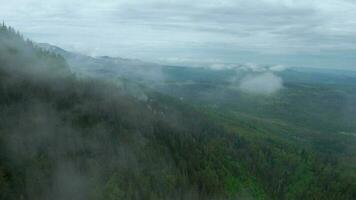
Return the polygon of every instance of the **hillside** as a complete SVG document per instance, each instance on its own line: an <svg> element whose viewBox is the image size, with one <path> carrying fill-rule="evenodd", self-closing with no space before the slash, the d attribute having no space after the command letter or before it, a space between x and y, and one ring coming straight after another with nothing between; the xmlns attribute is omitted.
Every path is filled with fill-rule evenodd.
<svg viewBox="0 0 356 200"><path fill-rule="evenodd" d="M167 88L160 86L145 87L134 82L145 83L129 76L116 77L110 80L79 76L62 56L38 47L10 28L2 26L0 32L0 199L103 199L107 200L126 199L356 199L355 172L343 166L337 157L315 150L312 139L306 138L309 142L300 143L277 132L293 130L301 131L314 129L274 121L275 119L244 110L235 115L227 111L231 105L217 109L209 103L198 105L194 99L181 101L179 97L169 93ZM117 82L135 85L147 98L139 98L128 89ZM174 91L178 91L167 82L161 81ZM355 155L345 152L346 157ZM132 72L138 76L139 72Z"/></svg>
<svg viewBox="0 0 356 200"><path fill-rule="evenodd" d="M225 198L234 195L226 189L231 187L226 181L238 172L238 167L227 159L220 159L229 154L234 155L233 149L241 142L237 136L226 133L221 127L210 121L189 106L180 103L175 100L152 92L147 100L143 101L136 98L119 86L101 80L76 78L70 71L63 58L36 47L29 41L25 41L10 28L2 27L0 36L1 88L1 116L0 131L1 135L0 180L1 199L206 199ZM246 185L246 191L243 195L259 195L252 191L259 187Z"/></svg>

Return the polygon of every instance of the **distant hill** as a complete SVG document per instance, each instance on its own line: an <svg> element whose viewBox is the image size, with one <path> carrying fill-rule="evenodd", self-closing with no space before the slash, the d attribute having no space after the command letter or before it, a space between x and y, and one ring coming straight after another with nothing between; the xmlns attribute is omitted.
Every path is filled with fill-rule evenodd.
<svg viewBox="0 0 356 200"><path fill-rule="evenodd" d="M161 81L162 77L162 66L153 63L149 63L138 60L104 56L100 57L92 57L77 53L70 52L49 44L40 43L35 45L43 49L62 56L66 59L73 72L86 76L103 78L107 79L124 78L146 83L151 82Z"/></svg>
<svg viewBox="0 0 356 200"><path fill-rule="evenodd" d="M88 56L78 53L67 51L56 46L44 43L38 43L37 46L47 51L63 56L67 61L72 70L77 73L96 77L111 78L124 77L138 81L149 82L157 84L162 84L162 82L183 81L214 82L225 82L232 78L235 78L244 74L254 72L249 70L248 65L236 65L232 67L217 69L209 67L193 67L171 66L164 66L159 64L146 62L139 60L105 56L97 57ZM352 71L332 69L313 68L311 67L293 67L287 69L275 72L288 82L311 83L320 83L324 84L333 83L341 84L343 83L356 85L356 72ZM262 69L268 69L267 65Z"/></svg>

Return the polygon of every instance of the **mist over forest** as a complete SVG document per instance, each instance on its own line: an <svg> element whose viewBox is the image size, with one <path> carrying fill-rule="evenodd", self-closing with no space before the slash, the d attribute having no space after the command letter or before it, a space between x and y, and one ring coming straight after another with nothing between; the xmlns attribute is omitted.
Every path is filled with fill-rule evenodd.
<svg viewBox="0 0 356 200"><path fill-rule="evenodd" d="M161 62L156 63L151 60L134 59L111 56L99 56L71 50L25 37L21 31L4 23L0 27L0 200L161 200L227 200L270 199L351 200L356 199L356 72L348 69L298 67L290 65L225 62L195 65ZM201 16L192 17L187 6L187 15L198 22ZM146 20L152 24L156 19L152 17ZM148 7L148 13L157 8ZM169 4L161 6L167 10ZM131 20L138 20L131 15ZM135 13L140 10L130 10Z"/></svg>

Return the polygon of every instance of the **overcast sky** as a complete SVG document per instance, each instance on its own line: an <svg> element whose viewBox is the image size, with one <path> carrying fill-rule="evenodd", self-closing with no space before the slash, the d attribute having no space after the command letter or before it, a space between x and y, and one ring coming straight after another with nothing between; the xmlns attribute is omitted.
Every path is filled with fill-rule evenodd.
<svg viewBox="0 0 356 200"><path fill-rule="evenodd" d="M280 64L290 66L349 68L356 70L356 0L178 0L10 0L0 0L0 17L8 24L19 30L26 36L37 42L46 42L71 50L95 56L104 55L132 58L138 58L143 60L180 65L200 65L222 63L239 63Z"/></svg>

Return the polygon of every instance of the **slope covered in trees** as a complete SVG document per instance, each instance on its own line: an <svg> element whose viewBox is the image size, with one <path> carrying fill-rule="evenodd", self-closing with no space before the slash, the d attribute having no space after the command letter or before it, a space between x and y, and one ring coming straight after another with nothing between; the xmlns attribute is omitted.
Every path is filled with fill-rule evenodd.
<svg viewBox="0 0 356 200"><path fill-rule="evenodd" d="M224 158L239 141L237 136L228 135L222 128L209 121L190 107L155 93L147 94L151 97L143 101L136 98L122 88L100 80L76 78L69 70L63 58L37 48L29 41L25 41L10 28L2 27L0 37L0 61L1 65L0 76L0 116L1 120L0 125L0 188L1 199L205 199L226 198L231 196L227 191L226 179L233 175L235 166L228 163Z"/></svg>
<svg viewBox="0 0 356 200"><path fill-rule="evenodd" d="M315 154L306 147L293 144L271 137L244 137L246 132L256 136L261 132L269 134L270 128L251 124L239 124L239 119L231 118L200 108L185 104L173 98L142 88L148 98L138 98L122 87L102 80L79 78L72 74L63 58L35 47L30 41L26 41L12 29L2 25L0 29L0 199L143 199L355 199L355 177L342 174L333 160Z"/></svg>

